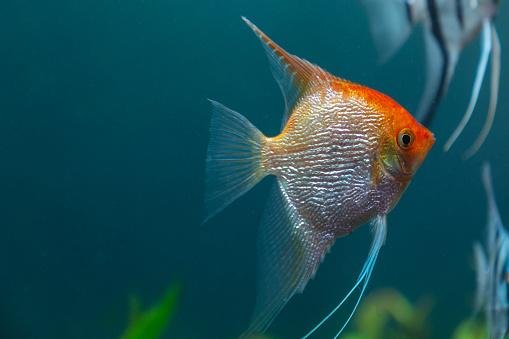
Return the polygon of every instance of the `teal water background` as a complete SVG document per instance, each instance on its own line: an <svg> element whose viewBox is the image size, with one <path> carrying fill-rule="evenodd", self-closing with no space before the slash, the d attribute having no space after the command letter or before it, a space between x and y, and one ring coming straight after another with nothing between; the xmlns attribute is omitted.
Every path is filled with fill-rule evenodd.
<svg viewBox="0 0 509 339"><path fill-rule="evenodd" d="M0 3L0 294L0 338L118 338L127 324L129 294L138 294L147 304L155 301L172 281L180 281L184 289L180 310L168 333L167 338L233 338L246 328L254 305L256 233L270 183L269 178L203 226L204 163L210 114L208 97L242 113L266 134L277 134L284 105L260 43L239 17L245 15L288 51L320 65L332 73L388 93L413 112L417 106L425 76L423 41L418 28L391 62L379 65L363 8L358 1L165 1L159 0L91 1L7 1ZM478 40L467 47L461 57L449 91L432 127L438 142L394 211L390 214L387 240L368 288L395 287L413 300L426 294L436 298L432 316L434 338L446 338L461 319L470 315L475 282L472 267L472 243L483 236L485 221L485 201L479 177L483 160L492 162L495 187L502 218L509 225L509 101L508 94L509 3L502 0L497 25L502 45L502 68L499 106L494 128L479 154L465 162L460 157L480 129L488 103L488 90L483 90L473 120L450 153L444 154L440 148L459 121L467 105L479 52ZM372 239L366 226L349 236L338 240L304 293L290 302L268 331L281 338L293 338L305 333L344 296L359 271ZM331 336L345 317L341 312L318 337Z"/></svg>

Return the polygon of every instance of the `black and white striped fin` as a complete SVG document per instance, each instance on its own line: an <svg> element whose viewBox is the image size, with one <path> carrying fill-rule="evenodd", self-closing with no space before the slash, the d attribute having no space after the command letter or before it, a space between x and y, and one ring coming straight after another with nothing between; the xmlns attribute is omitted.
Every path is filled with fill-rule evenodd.
<svg viewBox="0 0 509 339"><path fill-rule="evenodd" d="M443 35L437 12L430 11L430 23L424 29L424 34L426 53L426 82L424 91L417 112L417 119L426 126L430 125L434 117L439 104L441 100L446 93L458 59L459 54L459 50L447 45Z"/></svg>

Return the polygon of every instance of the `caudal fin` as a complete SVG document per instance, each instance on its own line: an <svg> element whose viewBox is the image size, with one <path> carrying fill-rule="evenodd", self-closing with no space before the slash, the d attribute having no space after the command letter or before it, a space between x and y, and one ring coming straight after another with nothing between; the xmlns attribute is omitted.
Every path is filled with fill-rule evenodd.
<svg viewBox="0 0 509 339"><path fill-rule="evenodd" d="M264 177L265 173L261 165L261 143L264 137L245 117L215 101L210 100L213 106L210 130L210 138L207 152L206 167L206 191L205 195L206 221L219 212L232 202L250 189Z"/></svg>
<svg viewBox="0 0 509 339"><path fill-rule="evenodd" d="M384 62L391 58L408 37L412 28L412 10L411 5L399 0L361 0L366 9L369 20L370 28L374 41L376 47L380 57L380 61Z"/></svg>

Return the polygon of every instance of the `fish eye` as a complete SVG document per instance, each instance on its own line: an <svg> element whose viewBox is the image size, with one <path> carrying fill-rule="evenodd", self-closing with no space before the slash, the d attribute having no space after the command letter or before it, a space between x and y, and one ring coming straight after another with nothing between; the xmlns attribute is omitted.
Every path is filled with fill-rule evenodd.
<svg viewBox="0 0 509 339"><path fill-rule="evenodd" d="M408 149L413 143L415 138L414 134L410 129L406 128L404 129L403 129L399 132L397 141L400 148L404 149Z"/></svg>

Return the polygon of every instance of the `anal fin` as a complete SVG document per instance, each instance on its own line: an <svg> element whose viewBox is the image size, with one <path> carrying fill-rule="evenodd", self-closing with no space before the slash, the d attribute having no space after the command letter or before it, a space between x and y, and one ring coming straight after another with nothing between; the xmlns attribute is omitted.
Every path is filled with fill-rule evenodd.
<svg viewBox="0 0 509 339"><path fill-rule="evenodd" d="M261 333L266 329L281 310L296 292L302 292L308 282L314 275L323 257L334 241L333 237L322 237L303 220L288 198L283 185L279 182L273 187L266 211L262 220L258 244L258 277L257 286L258 292L255 310L249 327L242 337L255 333Z"/></svg>

